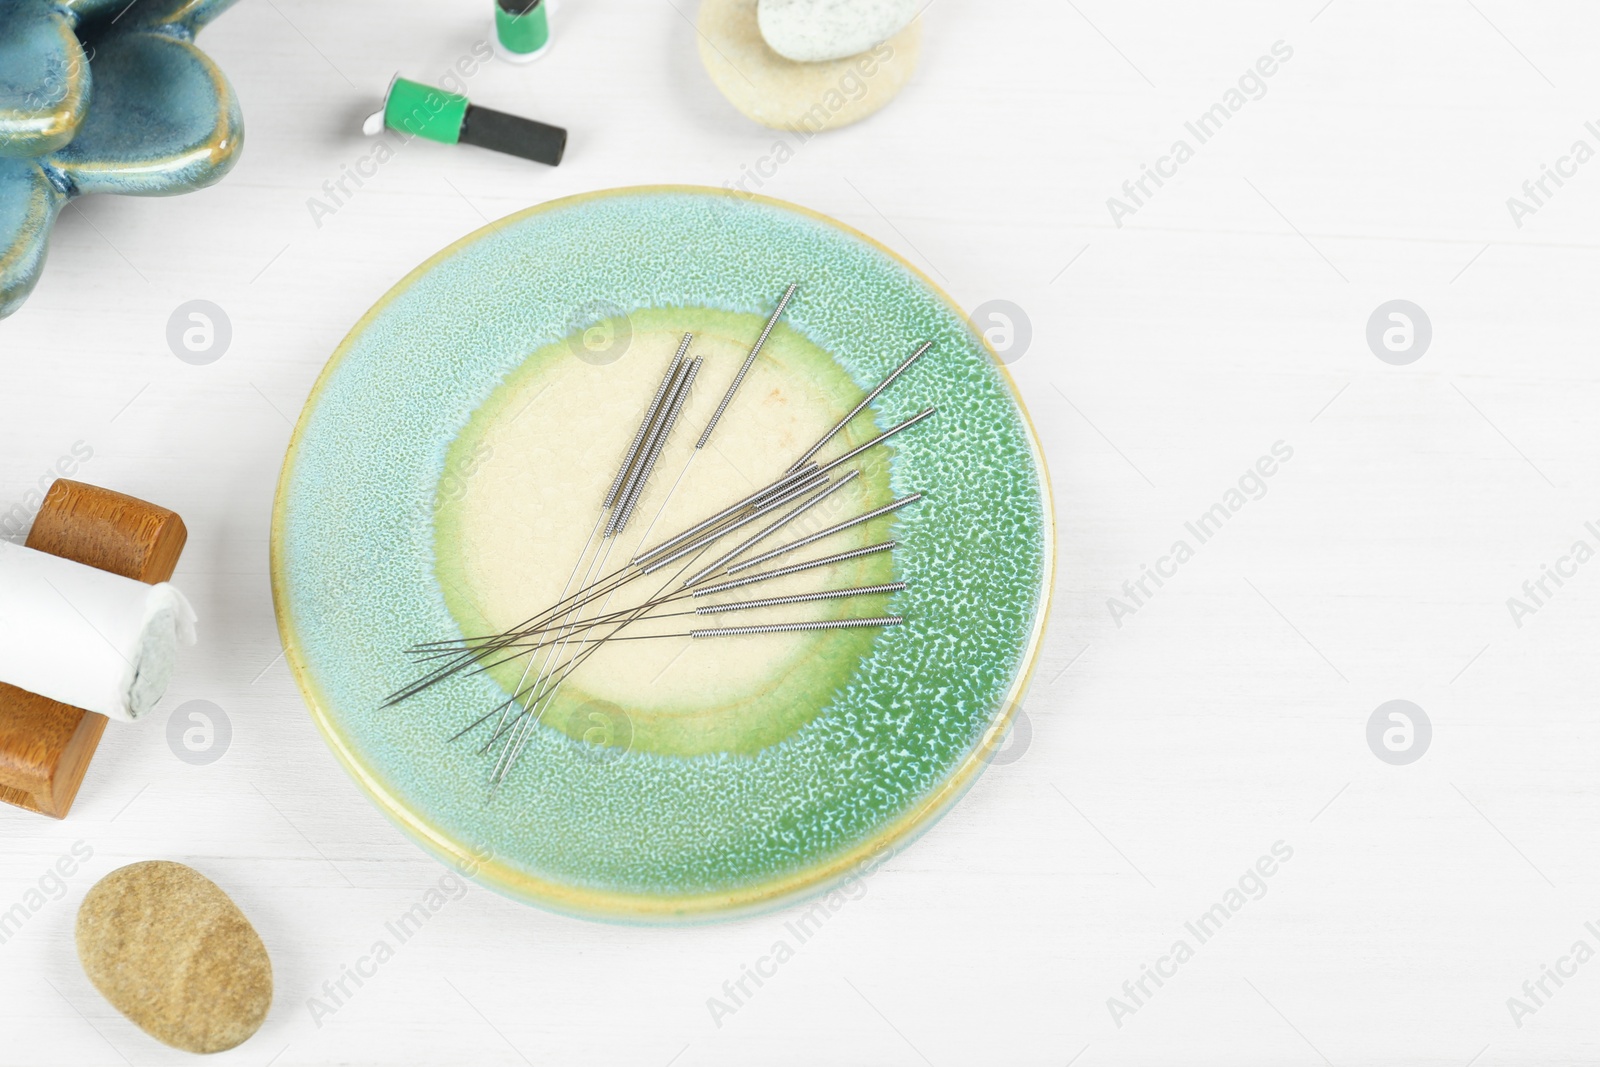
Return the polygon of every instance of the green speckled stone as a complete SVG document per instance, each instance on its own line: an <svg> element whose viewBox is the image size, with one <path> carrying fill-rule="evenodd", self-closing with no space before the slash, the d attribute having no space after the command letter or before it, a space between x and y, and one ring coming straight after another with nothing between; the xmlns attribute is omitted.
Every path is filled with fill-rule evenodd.
<svg viewBox="0 0 1600 1067"><path fill-rule="evenodd" d="M554 201L486 227L419 267L367 314L335 353L303 412L280 479L272 536L274 596L291 665L329 745L383 810L437 855L510 896L582 916L639 921L715 917L770 906L835 882L928 825L980 772L1021 694L1042 632L1054 559L1053 520L1039 447L1007 375L959 310L911 266L856 232L795 206L700 188L650 186ZM904 614L907 624L816 647L763 636L696 642L684 655L723 655L731 667L786 656L796 664L784 681L705 695L721 702L714 730L684 731L672 717L694 714L682 695L651 708L603 690L618 671L577 674L567 711L535 729L513 773L492 797L478 746L445 739L504 698L514 679L459 676L389 710L379 705L417 671L402 650L417 641L456 637L499 614L470 606L496 593L493 574L564 578L576 553L540 553L546 528L588 527L648 395L664 330L693 329L712 347L693 403L714 407L730 376L733 345L747 346L788 282L800 282L761 378L752 375L719 436L686 485L728 469L758 480L774 476L828 424L925 339L934 349L849 428L856 441L934 404L938 414L899 437L852 487L868 505L921 490L928 496L852 540L828 540L773 566L893 536L900 546L850 578L817 570L809 589L899 578L911 587L866 609ZM599 412L624 432L618 443L589 439L577 412L527 384L540 375L574 387L626 378L630 384ZM620 362L575 359L581 334L609 315L639 331ZM686 410L677 453L664 452L656 481L670 484L704 422L704 410ZM551 433L516 452L488 447L484 427L507 433L514 416ZM759 428L785 447L783 418L809 434L791 454L766 457L739 436ZM618 746L612 718L639 715L631 743ZM734 500L749 488L729 482L723 497ZM716 681L714 657L697 676Z"/></svg>

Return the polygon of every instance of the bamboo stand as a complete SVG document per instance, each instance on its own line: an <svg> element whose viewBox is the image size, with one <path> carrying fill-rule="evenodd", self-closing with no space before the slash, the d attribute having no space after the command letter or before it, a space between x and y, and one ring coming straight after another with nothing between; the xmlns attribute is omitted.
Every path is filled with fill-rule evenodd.
<svg viewBox="0 0 1600 1067"><path fill-rule="evenodd" d="M178 514L138 499L87 484L61 479L52 484L25 543L27 547L152 584L170 580L186 542L187 530ZM0 800L55 818L64 818L71 807L108 720L104 716L66 705L0 682Z"/></svg>

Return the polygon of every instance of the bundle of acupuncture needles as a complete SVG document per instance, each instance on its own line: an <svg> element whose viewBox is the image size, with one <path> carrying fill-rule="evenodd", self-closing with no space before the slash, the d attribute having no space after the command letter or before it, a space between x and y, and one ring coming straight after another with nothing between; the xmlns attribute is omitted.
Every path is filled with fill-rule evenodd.
<svg viewBox="0 0 1600 1067"><path fill-rule="evenodd" d="M714 603L702 599L895 549L893 540L762 570L754 569L916 502L923 494L915 493L754 555L748 554L853 481L861 470L840 468L935 413L931 406L836 458L818 464L817 455L862 411L931 348L931 342L919 346L776 480L650 548L644 548L657 521L714 432L798 288L792 283L785 291L626 562L607 570L702 368L702 359L689 357L693 334L684 336L641 421L601 503L600 511L556 602L502 633L420 643L406 650L427 672L390 696L384 706L394 706L457 674L485 672L503 664L526 661L510 697L461 729L450 740L459 740L482 728L480 753L491 758L489 778L492 788L504 781L565 681L602 647L618 641L709 638L900 625L904 618L892 615L680 630L670 633L629 634L628 627L645 620L709 615L898 592L907 586L899 582ZM611 601L621 589L637 581L651 590L642 601L613 610Z"/></svg>

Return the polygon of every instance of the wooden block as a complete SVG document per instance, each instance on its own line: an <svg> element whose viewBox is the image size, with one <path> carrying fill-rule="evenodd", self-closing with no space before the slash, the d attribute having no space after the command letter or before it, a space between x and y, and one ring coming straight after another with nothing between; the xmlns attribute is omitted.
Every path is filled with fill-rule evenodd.
<svg viewBox="0 0 1600 1067"><path fill-rule="evenodd" d="M170 580L186 542L187 530L178 514L130 496L63 478L52 484L26 541L27 547L152 584ZM104 716L68 706L0 682L0 800L56 818L66 817L108 720Z"/></svg>
<svg viewBox="0 0 1600 1067"><path fill-rule="evenodd" d="M177 513L123 494L61 478L50 487L26 541L27 547L152 584L170 580L187 539L187 530Z"/></svg>

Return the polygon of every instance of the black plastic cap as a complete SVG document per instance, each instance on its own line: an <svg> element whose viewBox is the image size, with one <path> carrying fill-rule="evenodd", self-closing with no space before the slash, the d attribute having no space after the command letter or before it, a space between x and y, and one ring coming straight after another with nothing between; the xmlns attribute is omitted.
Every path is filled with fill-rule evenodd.
<svg viewBox="0 0 1600 1067"><path fill-rule="evenodd" d="M469 104L466 111L460 134L461 142L555 166L560 164L566 147L567 131L563 128Z"/></svg>

